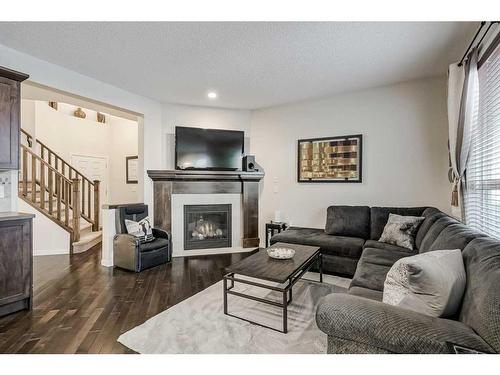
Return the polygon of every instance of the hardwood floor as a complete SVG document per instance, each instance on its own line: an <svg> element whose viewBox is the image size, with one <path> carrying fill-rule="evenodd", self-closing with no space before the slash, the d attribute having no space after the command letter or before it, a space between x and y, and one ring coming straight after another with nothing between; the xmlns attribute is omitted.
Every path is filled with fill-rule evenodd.
<svg viewBox="0 0 500 375"><path fill-rule="evenodd" d="M66 255L35 257L34 264L34 309L30 312L21 312L0 318L0 353L131 353L133 352L116 341L119 335L142 323L151 317L193 295L222 279L223 267L247 256L251 253L182 258L174 258L171 264L163 265L136 274L118 269L107 268L100 265L100 245L80 254L70 257Z"/></svg>

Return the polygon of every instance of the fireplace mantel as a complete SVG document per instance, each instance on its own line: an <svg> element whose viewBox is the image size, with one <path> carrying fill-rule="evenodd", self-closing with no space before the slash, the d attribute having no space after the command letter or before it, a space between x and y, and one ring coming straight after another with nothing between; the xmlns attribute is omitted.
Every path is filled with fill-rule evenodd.
<svg viewBox="0 0 500 375"><path fill-rule="evenodd" d="M148 170L147 172L149 177L154 181L260 181L264 176L263 172L226 171L211 171L189 170Z"/></svg>
<svg viewBox="0 0 500 375"><path fill-rule="evenodd" d="M259 182L264 176L264 172L224 171L175 170L147 170L148 176L153 180L154 190L154 225L171 233L172 224L172 195L177 194L242 194L242 209L243 233L242 244L244 248L259 247L258 221Z"/></svg>

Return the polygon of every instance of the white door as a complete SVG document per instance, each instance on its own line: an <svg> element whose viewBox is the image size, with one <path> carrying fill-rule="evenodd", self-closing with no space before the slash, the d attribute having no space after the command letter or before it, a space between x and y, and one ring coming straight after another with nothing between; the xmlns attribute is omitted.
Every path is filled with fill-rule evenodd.
<svg viewBox="0 0 500 375"><path fill-rule="evenodd" d="M100 181L100 201L101 205L108 202L108 161L106 157L101 157L82 155L71 155L71 165L91 181L98 180Z"/></svg>

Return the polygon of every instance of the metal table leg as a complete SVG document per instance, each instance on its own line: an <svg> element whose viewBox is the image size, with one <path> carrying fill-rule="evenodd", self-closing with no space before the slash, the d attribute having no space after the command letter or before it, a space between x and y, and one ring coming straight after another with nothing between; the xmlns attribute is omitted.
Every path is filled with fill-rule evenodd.
<svg viewBox="0 0 500 375"><path fill-rule="evenodd" d="M323 267L322 255L320 252L318 255L318 265L320 276L320 281L322 284L323 280L323 274L322 265Z"/></svg>
<svg viewBox="0 0 500 375"><path fill-rule="evenodd" d="M283 294L283 333L287 334L286 333L288 332L287 321L287 305L288 307L287 298L287 291L284 291Z"/></svg>

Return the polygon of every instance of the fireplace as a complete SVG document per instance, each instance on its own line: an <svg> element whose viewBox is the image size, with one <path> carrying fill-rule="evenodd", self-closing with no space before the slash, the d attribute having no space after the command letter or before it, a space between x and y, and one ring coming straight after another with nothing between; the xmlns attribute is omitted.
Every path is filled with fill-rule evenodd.
<svg viewBox="0 0 500 375"><path fill-rule="evenodd" d="M204 204L202 205L184 205L184 250L204 249L213 248L223 248L232 247L232 235L231 230L232 220L231 216L232 204Z"/></svg>

